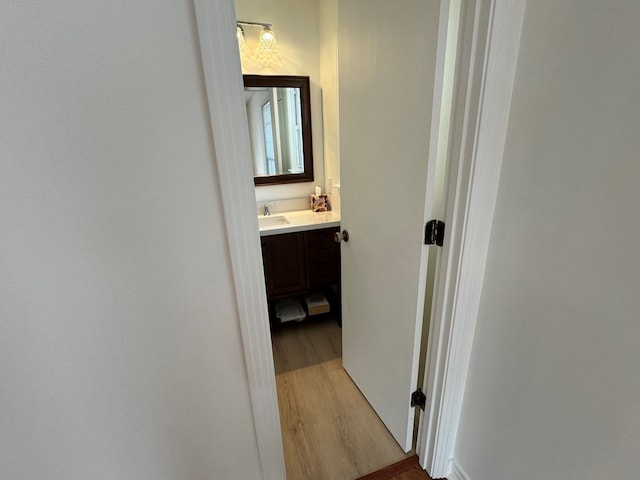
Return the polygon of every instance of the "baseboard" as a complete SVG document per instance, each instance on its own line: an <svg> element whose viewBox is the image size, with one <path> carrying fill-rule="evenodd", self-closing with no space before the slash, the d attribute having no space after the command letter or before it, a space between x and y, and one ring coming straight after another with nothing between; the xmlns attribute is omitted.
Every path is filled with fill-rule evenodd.
<svg viewBox="0 0 640 480"><path fill-rule="evenodd" d="M451 473L448 478L448 480L471 480L470 476L466 473L462 467L453 459L452 462L452 469Z"/></svg>

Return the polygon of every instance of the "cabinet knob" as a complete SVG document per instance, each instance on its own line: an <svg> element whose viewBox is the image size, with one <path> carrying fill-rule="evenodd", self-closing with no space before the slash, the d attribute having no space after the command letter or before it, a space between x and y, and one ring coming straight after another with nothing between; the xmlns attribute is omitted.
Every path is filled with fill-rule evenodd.
<svg viewBox="0 0 640 480"><path fill-rule="evenodd" d="M334 240L336 243L340 243L341 241L348 242L349 240L349 234L347 230L343 230L342 232L336 232L334 235Z"/></svg>

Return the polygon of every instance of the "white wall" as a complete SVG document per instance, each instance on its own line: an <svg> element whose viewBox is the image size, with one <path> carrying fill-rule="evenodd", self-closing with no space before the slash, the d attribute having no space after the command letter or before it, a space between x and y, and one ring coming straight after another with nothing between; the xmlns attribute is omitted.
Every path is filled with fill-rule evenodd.
<svg viewBox="0 0 640 480"><path fill-rule="evenodd" d="M314 182L256 187L256 201L263 204L265 201L306 197L313 192L316 185L321 186L324 192L324 174L322 97L320 73L319 46L319 11L318 0L235 0L237 20L272 23L280 52L280 59L271 65L265 66L258 62L255 54L256 44L260 29L256 27L245 27L245 35L249 55L243 63L243 73L248 74L273 75L298 75L310 77L310 88L312 119L312 130L314 165ZM273 211L279 210L277 204Z"/></svg>
<svg viewBox="0 0 640 480"><path fill-rule="evenodd" d="M331 208L340 212L340 193L339 189L340 181L339 134L338 81L338 9L337 0L319 0L320 44L320 68L322 91L323 121L324 159L327 192L331 197ZM330 177L333 188L329 184Z"/></svg>
<svg viewBox="0 0 640 480"><path fill-rule="evenodd" d="M234 297L224 229L191 2L160 0L138 2L116 1L10 3L4 6L0 21L0 132L0 394L0 477L10 479L215 479L260 478L260 471L237 315L229 299Z"/></svg>
<svg viewBox="0 0 640 480"><path fill-rule="evenodd" d="M539 0L527 4L507 142L481 303L455 457L471 480L517 479L636 478L640 469L640 402L639 347L640 221L638 215L640 174L638 120L640 102L637 81L640 76L640 4L633 0L562 2Z"/></svg>

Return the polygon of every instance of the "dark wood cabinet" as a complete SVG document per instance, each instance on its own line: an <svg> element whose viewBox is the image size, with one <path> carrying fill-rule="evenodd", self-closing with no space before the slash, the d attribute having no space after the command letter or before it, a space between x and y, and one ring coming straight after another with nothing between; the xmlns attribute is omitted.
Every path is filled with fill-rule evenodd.
<svg viewBox="0 0 640 480"><path fill-rule="evenodd" d="M334 241L334 234L339 231L339 228L329 228L327 229L313 230L303 232L304 236L307 282L309 288L325 286L339 283L340 277L340 249L339 244Z"/></svg>
<svg viewBox="0 0 640 480"><path fill-rule="evenodd" d="M267 236L261 238L263 260L267 293L269 297L279 296L297 293L306 289L307 281L306 274L303 267L305 260L304 238L299 232L279 235Z"/></svg>
<svg viewBox="0 0 640 480"><path fill-rule="evenodd" d="M337 284L339 292L340 274L340 247L334 240L334 234L339 231L338 227L326 228L293 233L280 234L261 237L262 251L267 293L269 299L281 298L292 295L301 294Z"/></svg>

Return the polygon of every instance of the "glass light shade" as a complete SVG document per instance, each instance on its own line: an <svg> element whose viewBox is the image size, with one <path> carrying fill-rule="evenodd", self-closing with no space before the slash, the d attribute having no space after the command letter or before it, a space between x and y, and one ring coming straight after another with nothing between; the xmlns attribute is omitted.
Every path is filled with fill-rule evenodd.
<svg viewBox="0 0 640 480"><path fill-rule="evenodd" d="M238 44L239 52L242 59L246 56L246 44L244 34L242 27L238 25L237 28L237 32L236 32Z"/></svg>
<svg viewBox="0 0 640 480"><path fill-rule="evenodd" d="M279 52L274 33L269 27L265 27L260 33L259 43L258 48L258 56L261 61L265 63L269 63L275 61L279 55Z"/></svg>

